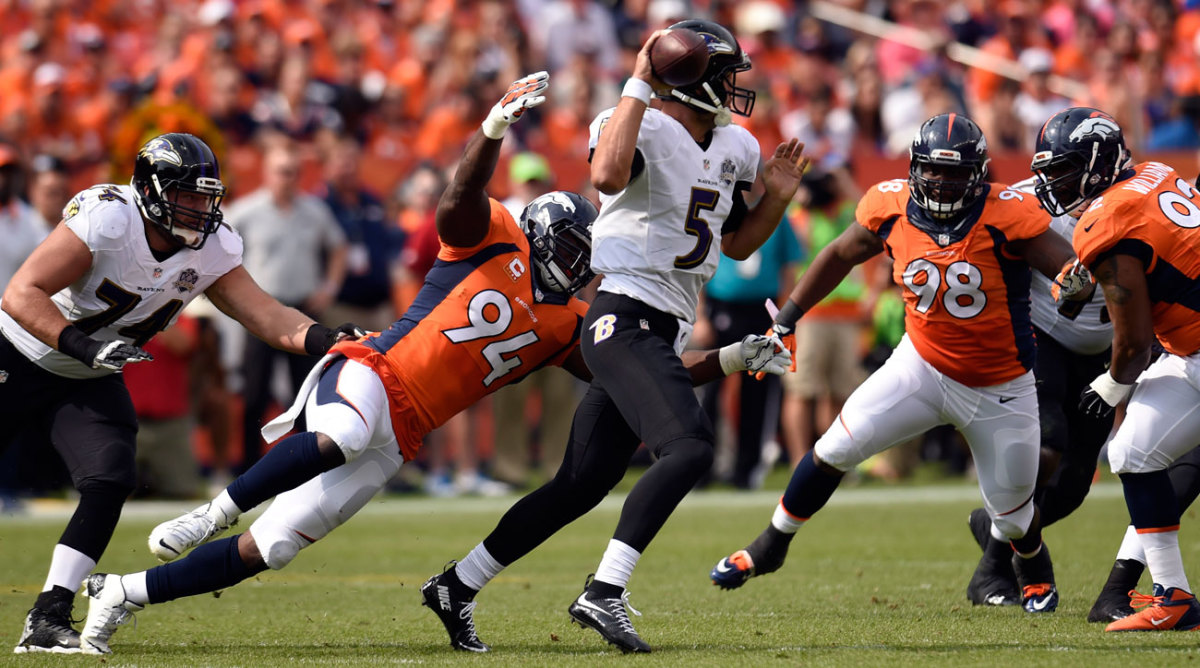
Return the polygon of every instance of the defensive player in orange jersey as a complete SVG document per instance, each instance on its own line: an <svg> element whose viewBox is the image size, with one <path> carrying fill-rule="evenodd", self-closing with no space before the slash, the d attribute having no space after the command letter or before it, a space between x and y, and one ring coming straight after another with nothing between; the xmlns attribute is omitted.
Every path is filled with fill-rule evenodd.
<svg viewBox="0 0 1200 668"><path fill-rule="evenodd" d="M837 420L799 463L767 529L747 547L720 561L709 574L715 584L731 590L750 578L778 570L796 531L830 498L846 471L875 454L941 424L951 423L964 434L973 454L982 495L997 539L1011 541L1025 611L1053 612L1058 600L1050 557L1042 541L1037 509L1032 501L1039 459L1039 422L1032 368L1036 351L1029 306L1030 266L1053 278L1073 257L1068 241L1049 229L1049 219L1032 196L986 181L988 159L985 138L974 122L954 113L935 116L922 125L911 146L909 179L882 182L870 188L857 207L857 221L817 256L775 319L775 332L788 337L799 317L828 293L856 265L885 251L893 258L895 281L904 287L907 332L890 359L849 397ZM1093 292L1086 281L1068 281L1071 298L1084 298Z"/></svg>
<svg viewBox="0 0 1200 668"><path fill-rule="evenodd" d="M1200 627L1200 607L1185 576L1178 540L1181 512L1167 468L1200 441L1200 206L1200 192L1167 165L1155 162L1132 164L1120 128L1110 116L1093 108L1067 108L1049 119L1040 133L1032 167L1038 178L1037 195L1047 209L1056 215L1066 212L1079 218L1072 241L1081 262L1090 269L1103 290L1114 329L1111 365L1082 392L1080 408L1096 416L1106 415L1128 397L1125 417L1108 444L1108 458L1113 472L1121 478L1130 517L1139 537L1154 584L1152 596L1130 592L1132 606L1141 611L1110 623L1106 631L1192 630ZM1166 352L1151 364L1151 349L1155 336Z"/></svg>
<svg viewBox="0 0 1200 668"><path fill-rule="evenodd" d="M544 71L514 82L470 141L453 180L439 201L436 222L442 245L438 259L409 310L385 332L334 346L309 375L291 409L262 429L269 442L287 433L302 409L310 431L285 438L210 503L157 527L150 535L150 549L161 561L170 561L202 543L184 559L132 575L95 574L84 581L91 603L80 643L88 653L108 653L110 636L137 611L149 604L227 588L261 571L284 568L299 552L348 520L381 489L403 462L414 458L426 433L491 392L547 364L560 365L583 379L591 379L577 344L587 306L572 295L591 281L591 225L598 212L589 201L574 193L555 191L537 198L524 209L519 223L484 191L496 165L505 131L530 107L543 103L549 77ZM684 361L698 383L742 369L784 373L791 359L776 337L754 336L721 350L689 352ZM243 534L207 543L241 514L278 495L276 500ZM472 631L457 640L468 650L487 651Z"/></svg>

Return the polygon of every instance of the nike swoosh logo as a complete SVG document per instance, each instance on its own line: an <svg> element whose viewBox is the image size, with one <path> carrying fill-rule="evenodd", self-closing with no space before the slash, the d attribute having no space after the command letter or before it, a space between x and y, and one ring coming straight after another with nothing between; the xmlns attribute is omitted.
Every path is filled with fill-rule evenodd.
<svg viewBox="0 0 1200 668"><path fill-rule="evenodd" d="M733 571L734 569L727 565L727 561L723 559L716 567L716 571L720 573L728 573Z"/></svg>
<svg viewBox="0 0 1200 668"><path fill-rule="evenodd" d="M1151 622L1154 626L1158 626L1170 620L1170 617L1159 619L1152 619Z"/></svg>
<svg viewBox="0 0 1200 668"><path fill-rule="evenodd" d="M1083 228L1085 232L1089 232L1096 223L1094 221L1093 223Z"/></svg>
<svg viewBox="0 0 1200 668"><path fill-rule="evenodd" d="M582 607L591 609L604 615L611 615L611 613L590 601L585 597L581 597L576 603Z"/></svg>
<svg viewBox="0 0 1200 668"><path fill-rule="evenodd" d="M999 399L999 403L1002 404L1006 403L1013 400L1017 398L1018 397L1000 397Z"/></svg>
<svg viewBox="0 0 1200 668"><path fill-rule="evenodd" d="M1047 596L1047 597L1041 600L1036 600L1031 602L1032 607L1036 610L1040 611L1045 609L1050 603L1051 597Z"/></svg>
<svg viewBox="0 0 1200 668"><path fill-rule="evenodd" d="M160 539L159 545L168 550L178 555L180 552L167 544L166 544L164 539Z"/></svg>

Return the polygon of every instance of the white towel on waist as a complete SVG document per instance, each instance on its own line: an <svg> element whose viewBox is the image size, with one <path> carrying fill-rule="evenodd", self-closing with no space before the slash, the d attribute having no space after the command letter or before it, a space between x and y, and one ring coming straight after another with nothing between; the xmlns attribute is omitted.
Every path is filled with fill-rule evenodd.
<svg viewBox="0 0 1200 668"><path fill-rule="evenodd" d="M308 397L316 387L322 371L328 363L341 356L341 353L329 353L322 357L318 363L312 368L305 378L292 405L283 413L262 427L261 432L267 443L273 442L291 430L295 422L305 405Z"/></svg>

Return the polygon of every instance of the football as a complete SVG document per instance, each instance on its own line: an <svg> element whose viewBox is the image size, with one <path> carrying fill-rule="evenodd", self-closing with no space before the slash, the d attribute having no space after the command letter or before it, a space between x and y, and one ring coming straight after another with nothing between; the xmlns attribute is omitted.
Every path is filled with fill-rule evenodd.
<svg viewBox="0 0 1200 668"><path fill-rule="evenodd" d="M652 46L650 54L651 65L654 75L664 83L671 86L682 86L694 83L702 77L708 65L709 53L706 39L692 30L679 29L670 31L660 37Z"/></svg>

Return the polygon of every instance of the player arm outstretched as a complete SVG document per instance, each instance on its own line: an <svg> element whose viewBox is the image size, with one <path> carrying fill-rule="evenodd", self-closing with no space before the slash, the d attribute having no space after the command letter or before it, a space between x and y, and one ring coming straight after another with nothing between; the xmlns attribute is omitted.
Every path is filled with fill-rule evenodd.
<svg viewBox="0 0 1200 668"><path fill-rule="evenodd" d="M748 210L743 221L732 232L722 234L721 249L724 254L735 260L744 260L765 243L779 224L800 183L801 178L810 161L803 155L804 143L794 138L778 145L773 155L765 164L760 176L764 189L764 194L754 206Z"/></svg>
<svg viewBox="0 0 1200 668"><path fill-rule="evenodd" d="M668 31L660 30L653 33L646 41L637 56L633 72L626 84L616 108L600 133L590 163L590 177L592 185L599 191L607 195L613 195L623 190L634 176L634 162L637 151L636 145L643 117L655 90L664 86L652 73L650 54L655 42Z"/></svg>
<svg viewBox="0 0 1200 668"><path fill-rule="evenodd" d="M883 239L862 225L852 224L832 242L820 251L792 291L775 319L775 332L781 337L792 334L798 319L832 291L849 273L856 266L881 253L884 249Z"/></svg>
<svg viewBox="0 0 1200 668"><path fill-rule="evenodd" d="M693 386L699 386L728 375L742 371L769 373L782 376L791 366L791 352L772 336L748 335L739 342L717 349L684 351L680 358L691 376ZM583 359L580 348L577 346L562 363L563 368L581 380L589 383L592 379L592 375Z"/></svg>
<svg viewBox="0 0 1200 668"><path fill-rule="evenodd" d="M250 333L276 348L297 354L316 356L322 355L338 340L348 337L358 338L366 333L349 322L332 329L316 322L298 310L284 305L262 290L241 264L216 280L205 293L217 308L243 325Z"/></svg>
<svg viewBox="0 0 1200 668"><path fill-rule="evenodd" d="M500 147L509 126L518 121L526 110L546 101L545 91L550 84L550 75L544 72L536 72L512 82L467 144L454 175L438 203L436 218L438 235L448 245L468 249L486 238L492 216L486 188L496 169L496 163L500 158Z"/></svg>

